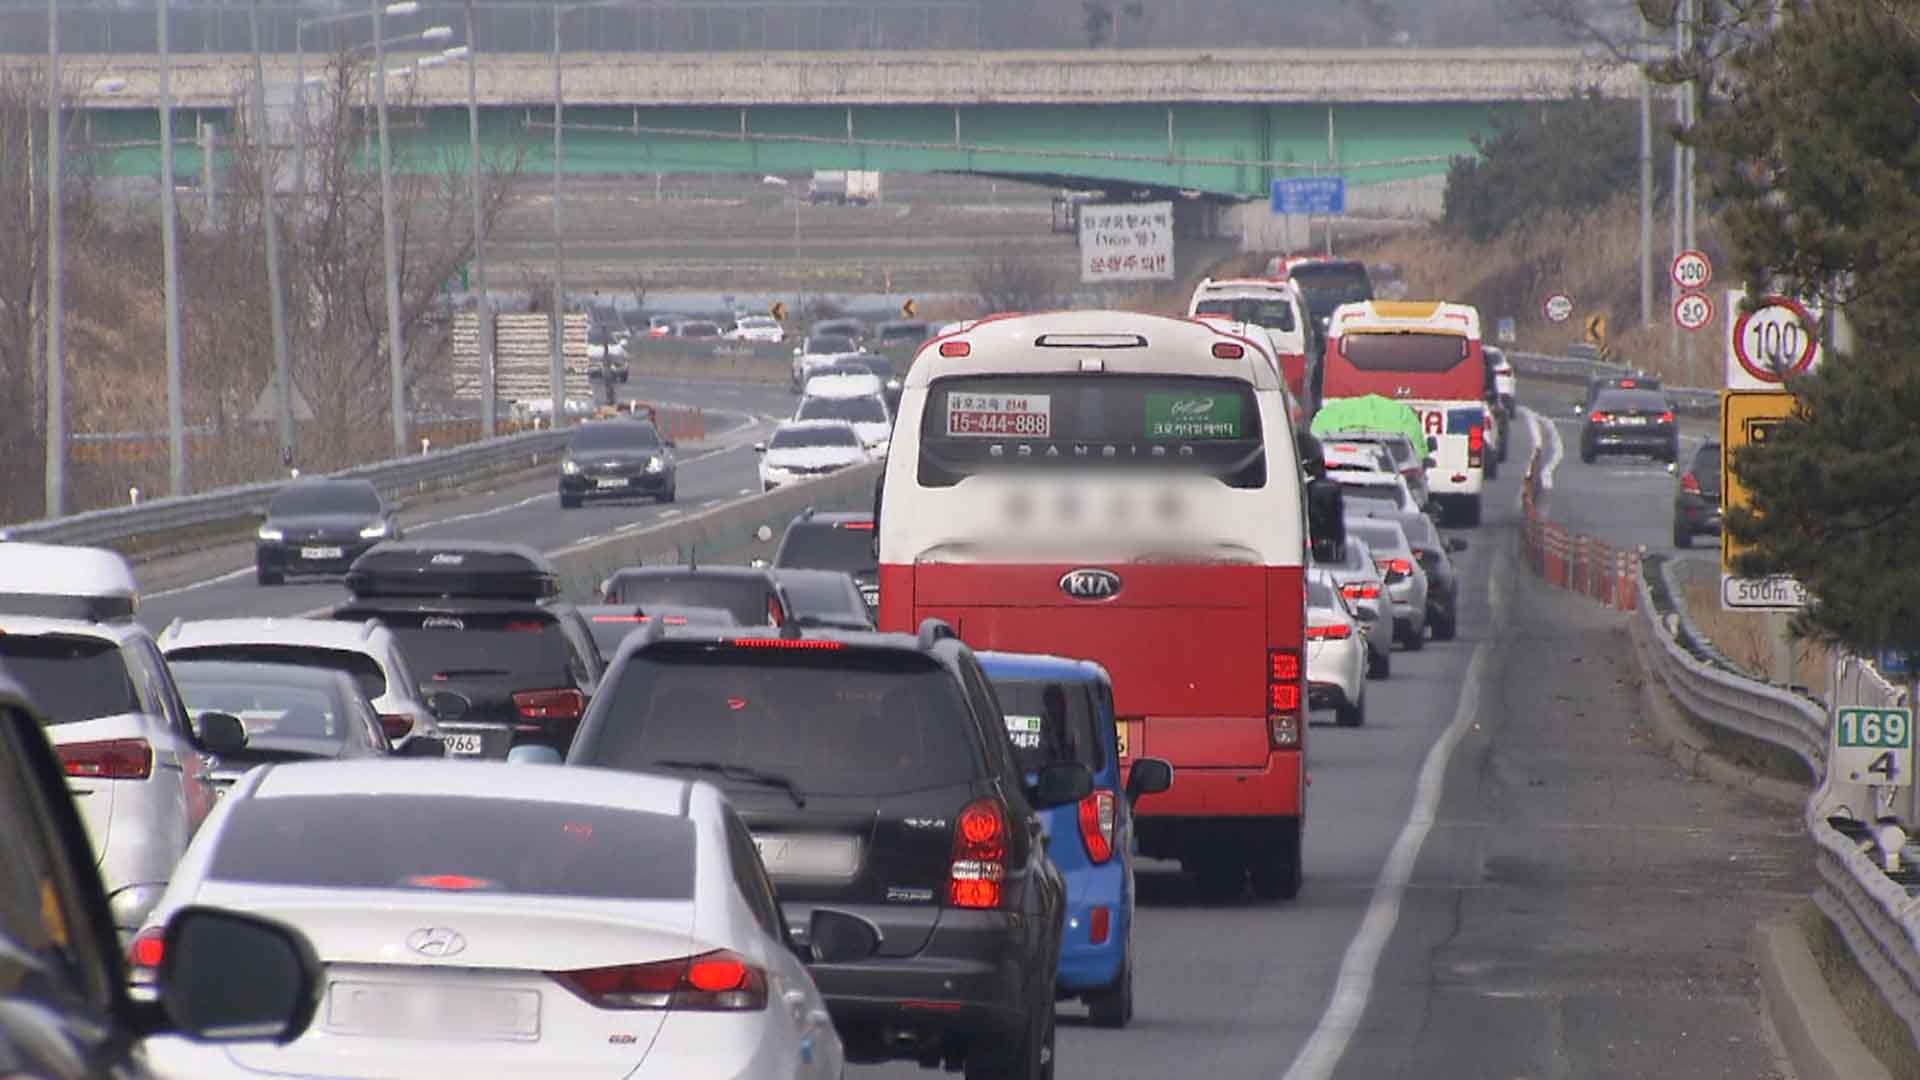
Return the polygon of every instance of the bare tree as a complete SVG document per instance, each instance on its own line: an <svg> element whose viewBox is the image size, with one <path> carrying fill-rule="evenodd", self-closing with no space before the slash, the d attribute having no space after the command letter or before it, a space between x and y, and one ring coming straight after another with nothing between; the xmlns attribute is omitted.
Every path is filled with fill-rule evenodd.
<svg viewBox="0 0 1920 1080"><path fill-rule="evenodd" d="M1039 310L1055 306L1064 290L1057 274L1044 260L1030 255L1002 254L984 258L975 263L971 272L971 284L985 310L990 312Z"/></svg>

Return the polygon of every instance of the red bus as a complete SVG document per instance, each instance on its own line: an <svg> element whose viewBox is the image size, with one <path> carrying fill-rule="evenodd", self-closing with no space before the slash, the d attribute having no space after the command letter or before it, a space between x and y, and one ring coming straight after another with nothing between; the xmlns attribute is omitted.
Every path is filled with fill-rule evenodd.
<svg viewBox="0 0 1920 1080"><path fill-rule="evenodd" d="M1304 571L1308 522L1297 444L1277 368L1264 343L1196 320L1109 310L998 317L924 344L906 380L879 506L880 626L909 632L930 616L948 621L973 648L1060 654L1099 661L1112 675L1124 768L1135 754L1166 758L1177 768L1173 788L1139 803L1137 833L1143 854L1180 859L1210 893L1235 892L1248 878L1263 897L1293 896L1301 880L1301 822L1305 810Z"/></svg>

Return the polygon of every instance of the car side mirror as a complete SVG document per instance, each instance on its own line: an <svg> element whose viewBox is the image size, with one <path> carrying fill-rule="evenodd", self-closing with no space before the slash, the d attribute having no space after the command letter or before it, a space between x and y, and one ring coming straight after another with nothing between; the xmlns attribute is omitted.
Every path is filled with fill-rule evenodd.
<svg viewBox="0 0 1920 1080"><path fill-rule="evenodd" d="M200 1042L267 1040L283 1045L299 1037L308 1027L321 1001L323 970L312 946L298 931L268 919L231 910L194 906L180 909L166 925L157 987L162 1008L176 1030Z"/></svg>
<svg viewBox="0 0 1920 1080"><path fill-rule="evenodd" d="M748 563L752 568L761 569L768 568L770 564L767 559L761 557L757 557Z"/></svg>
<svg viewBox="0 0 1920 1080"><path fill-rule="evenodd" d="M454 722L463 718L469 710L470 702L465 696L449 691L437 691L427 695L425 703L428 709L437 720L445 722Z"/></svg>
<svg viewBox="0 0 1920 1080"><path fill-rule="evenodd" d="M1425 438L1428 452L1437 452L1439 444L1437 435L1429 435Z"/></svg>
<svg viewBox="0 0 1920 1080"><path fill-rule="evenodd" d="M753 449L756 454L765 454L767 450L767 446L765 442L754 443Z"/></svg>
<svg viewBox="0 0 1920 1080"><path fill-rule="evenodd" d="M1173 780L1173 766L1163 759L1147 757L1136 759L1132 762L1125 787L1125 794L1130 803L1136 801L1143 795L1163 793L1171 787Z"/></svg>
<svg viewBox="0 0 1920 1080"><path fill-rule="evenodd" d="M1665 466L1665 470L1669 475L1674 474L1677 470L1677 464L1674 462L1668 462Z"/></svg>
<svg viewBox="0 0 1920 1080"><path fill-rule="evenodd" d="M408 758L442 758L446 756L446 744L443 738L425 735L414 735L406 740L396 751L397 756Z"/></svg>
<svg viewBox="0 0 1920 1080"><path fill-rule="evenodd" d="M832 908L815 908L810 915L805 943L792 942L795 951L805 963L854 963L870 958L878 952L884 936L878 925L864 917Z"/></svg>
<svg viewBox="0 0 1920 1080"><path fill-rule="evenodd" d="M670 449L677 449L677 441L671 438L668 438L663 441L665 446Z"/></svg>
<svg viewBox="0 0 1920 1080"><path fill-rule="evenodd" d="M198 741L205 750L216 755L224 756L244 752L248 739L244 724L236 717L228 713L212 711L201 713L196 722Z"/></svg>
<svg viewBox="0 0 1920 1080"><path fill-rule="evenodd" d="M557 749L543 744L524 744L510 749L506 759L509 764L562 765L564 760Z"/></svg>
<svg viewBox="0 0 1920 1080"><path fill-rule="evenodd" d="M1337 482L1324 479L1312 479L1307 486L1308 518L1311 548L1316 560L1326 564L1344 560L1346 534L1343 491Z"/></svg>
<svg viewBox="0 0 1920 1080"><path fill-rule="evenodd" d="M1030 799L1041 809L1077 803L1093 791L1093 776L1084 764L1074 761L1051 762L1040 767L1029 790Z"/></svg>
<svg viewBox="0 0 1920 1080"><path fill-rule="evenodd" d="M1458 537L1448 538L1445 545L1446 550L1451 553L1457 553L1465 551L1469 549L1469 543L1466 539Z"/></svg>
<svg viewBox="0 0 1920 1080"><path fill-rule="evenodd" d="M1317 480L1325 477L1326 469L1324 449L1319 439L1308 432L1299 432L1296 437L1297 451L1303 471L1310 477Z"/></svg>

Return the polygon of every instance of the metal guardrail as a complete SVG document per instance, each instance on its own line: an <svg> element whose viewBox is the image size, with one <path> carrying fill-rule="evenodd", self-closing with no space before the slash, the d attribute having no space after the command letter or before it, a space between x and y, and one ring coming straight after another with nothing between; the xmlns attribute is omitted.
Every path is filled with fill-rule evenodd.
<svg viewBox="0 0 1920 1080"><path fill-rule="evenodd" d="M1504 354L1520 374L1571 380L1584 380L1596 377L1624 374L1636 370L1628 366L1570 357L1506 350ZM1719 403L1719 390L1713 389L1668 385L1661 387L1677 409L1690 415L1717 415Z"/></svg>
<svg viewBox="0 0 1920 1080"><path fill-rule="evenodd" d="M268 500L284 484L283 480L232 487L202 494L152 499L138 504L102 509L0 529L0 536L14 540L107 546L200 525L263 514ZM563 429L507 435L443 450L347 469L335 475L370 479L386 496L397 496L514 467L531 466L562 450L569 432Z"/></svg>

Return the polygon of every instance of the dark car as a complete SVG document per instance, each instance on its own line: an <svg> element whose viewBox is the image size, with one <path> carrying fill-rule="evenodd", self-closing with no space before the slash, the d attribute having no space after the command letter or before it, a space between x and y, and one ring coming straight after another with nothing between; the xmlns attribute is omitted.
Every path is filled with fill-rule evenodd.
<svg viewBox="0 0 1920 1080"><path fill-rule="evenodd" d="M394 752L377 713L356 679L342 672L301 665L188 659L168 662L190 715L196 720L205 712L225 713L240 719L245 738L236 744L208 747L217 757L211 777L223 790L255 765L278 762L382 757ZM445 748L437 737L409 739L407 756L439 756Z"/></svg>
<svg viewBox="0 0 1920 1080"><path fill-rule="evenodd" d="M860 319L843 317L826 319L813 323L808 330L809 337L835 337L851 339L857 346L867 341L869 334L868 326Z"/></svg>
<svg viewBox="0 0 1920 1080"><path fill-rule="evenodd" d="M360 555L381 541L401 539L402 531L394 517L399 505L386 502L369 480L354 478L317 478L296 481L279 489L269 502L265 519L256 534L256 579L261 586L278 585L289 575L344 573Z"/></svg>
<svg viewBox="0 0 1920 1080"><path fill-rule="evenodd" d="M670 629L688 626L732 626L737 624L730 611L716 607L684 605L650 605L644 608L638 605L582 605L578 609L588 626L595 645L604 662L609 663L626 637L650 623L657 622Z"/></svg>
<svg viewBox="0 0 1920 1080"><path fill-rule="evenodd" d="M1716 439L1701 443L1695 451L1689 466L1677 479L1673 505L1673 542L1676 547L1689 548L1696 535L1719 536L1722 526L1721 497L1721 445Z"/></svg>
<svg viewBox="0 0 1920 1080"><path fill-rule="evenodd" d="M20 691L0 678L0 836L5 837L6 856L0 862L0 992L0 1074L56 1080L150 1076L141 1041L150 1036L178 1033L205 1042L288 1041L303 1033L318 1009L324 982L315 951L300 933L270 920L209 907L185 907L168 922L158 976L160 1007L137 1006L130 998L122 948L85 832L68 790L66 774L42 732L43 719Z"/></svg>
<svg viewBox="0 0 1920 1080"><path fill-rule="evenodd" d="M879 578L873 514L866 512L820 512L810 508L793 519L786 528L772 562L776 569L811 569L841 571L853 576L870 611L877 611L879 599Z"/></svg>
<svg viewBox="0 0 1920 1080"><path fill-rule="evenodd" d="M910 352L914 351L931 336L931 324L925 320L903 319L880 322L875 328L873 346L876 350L889 351L896 348L903 348Z"/></svg>
<svg viewBox="0 0 1920 1080"><path fill-rule="evenodd" d="M1678 430L1671 404L1662 391L1641 389L1600 391L1584 420L1579 454L1583 463L1592 463L1602 454L1641 454L1671 463L1678 459Z"/></svg>
<svg viewBox="0 0 1920 1080"><path fill-rule="evenodd" d="M330 614L340 620L379 619L394 635L437 718L482 736L475 744L465 741L447 746L451 754L504 758L513 745L543 744L565 752L600 676L599 653L579 612L559 594L557 574L544 556L526 546L472 541L385 544L357 560L345 582L352 597Z"/></svg>
<svg viewBox="0 0 1920 1080"><path fill-rule="evenodd" d="M571 435L560 468L559 498L562 509L579 507L586 499L621 498L637 495L650 495L662 502L673 502L676 496L675 440L662 437L652 423L638 418L621 418L582 424Z"/></svg>
<svg viewBox="0 0 1920 1080"><path fill-rule="evenodd" d="M1027 781L1010 742L1002 709L972 650L932 619L916 635L794 630L764 636L638 634L623 646L572 750L569 764L700 776L722 787L751 830L792 925L806 925L815 906L830 905L871 919L884 934L879 954L858 963L817 965L812 971L852 1060L912 1059L981 1077L1044 1077L1053 1054L1056 974L1064 927L1066 882L1048 855L1039 810L1079 802L1093 792L1092 774L1080 761L1048 762Z"/></svg>
<svg viewBox="0 0 1920 1080"><path fill-rule="evenodd" d="M728 611L737 625L745 627L780 626L792 619L792 607L781 585L767 568L741 566L677 564L619 569L603 581L600 592L603 604L638 606L642 608L691 606L720 608Z"/></svg>
<svg viewBox="0 0 1920 1080"><path fill-rule="evenodd" d="M803 625L833 626L845 629L870 630L874 628L872 613L865 602L858 584L850 574L840 571L805 569L779 569L776 574L787 595L795 616Z"/></svg>
<svg viewBox="0 0 1920 1080"><path fill-rule="evenodd" d="M1460 602L1460 577L1450 555L1468 549L1468 541L1459 537L1443 538L1431 518L1424 514L1376 509L1370 504L1349 502L1348 507L1366 515L1388 518L1400 524L1409 542L1414 556L1428 577L1427 623L1435 640L1451 640L1456 636Z"/></svg>

